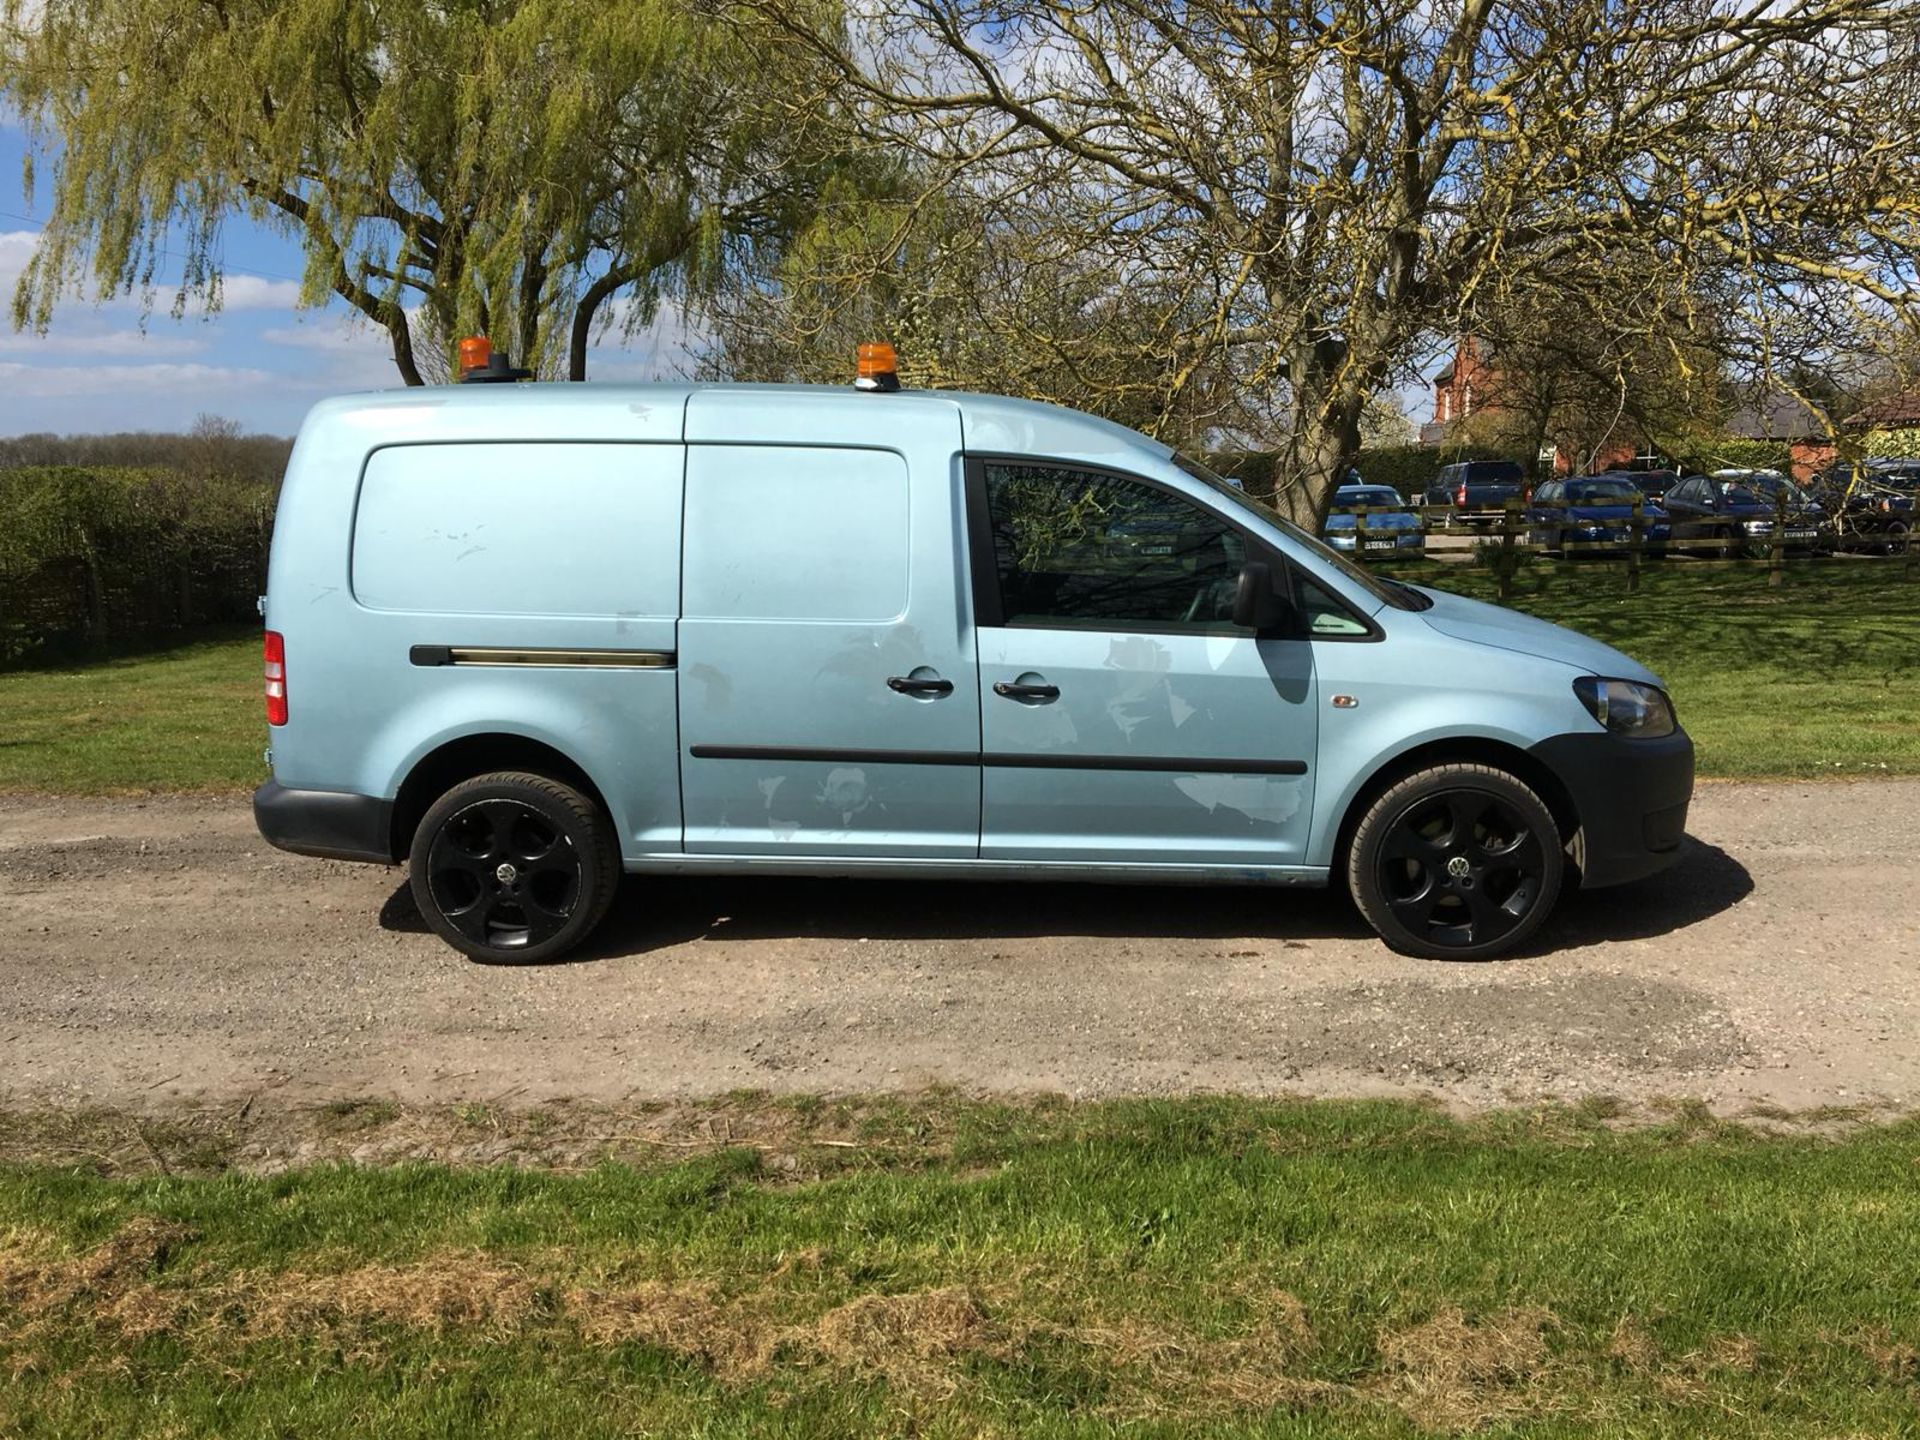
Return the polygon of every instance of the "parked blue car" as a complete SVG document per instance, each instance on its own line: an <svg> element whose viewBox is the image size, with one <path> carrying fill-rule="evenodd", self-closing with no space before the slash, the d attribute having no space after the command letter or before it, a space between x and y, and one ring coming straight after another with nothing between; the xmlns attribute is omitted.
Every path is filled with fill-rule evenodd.
<svg viewBox="0 0 1920 1440"><path fill-rule="evenodd" d="M541 963L585 942L622 888L641 898L688 875L862 877L875 882L980 879L986 908L1017 906L1015 880L1342 885L1386 942L1409 955L1481 959L1526 942L1566 888L1630 882L1679 855L1692 785L1693 749L1657 676L1608 645L1519 613L1373 574L1167 446L1094 416L998 396L856 387L497 383L325 400L302 425L280 496L265 603L265 697L272 777L253 800L260 832L292 852L408 866L413 897L434 933L479 962ZM820 889L821 905L859 905L867 892ZM296 967L310 917L283 936Z"/></svg>
<svg viewBox="0 0 1920 1440"><path fill-rule="evenodd" d="M1631 540L1634 505L1638 502L1643 521L1642 541L1649 550L1663 550L1670 535L1666 510L1650 501L1628 480L1612 474L1545 481L1535 489L1527 508L1528 542L1554 554L1585 548L1623 546Z"/></svg>
<svg viewBox="0 0 1920 1440"><path fill-rule="evenodd" d="M1397 490L1387 485L1348 484L1336 489L1323 530L1323 538L1333 549L1347 553L1421 555L1425 550L1425 528L1421 516L1410 509Z"/></svg>

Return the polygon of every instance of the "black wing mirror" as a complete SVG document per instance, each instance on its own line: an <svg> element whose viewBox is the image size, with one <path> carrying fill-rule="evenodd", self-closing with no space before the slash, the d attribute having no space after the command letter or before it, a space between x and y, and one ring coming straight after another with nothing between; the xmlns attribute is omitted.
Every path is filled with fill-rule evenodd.
<svg viewBox="0 0 1920 1440"><path fill-rule="evenodd" d="M1258 636L1287 631L1292 628L1293 608L1287 597L1276 587L1270 565L1262 561L1248 561L1243 565L1238 578L1231 617L1236 625L1253 630Z"/></svg>

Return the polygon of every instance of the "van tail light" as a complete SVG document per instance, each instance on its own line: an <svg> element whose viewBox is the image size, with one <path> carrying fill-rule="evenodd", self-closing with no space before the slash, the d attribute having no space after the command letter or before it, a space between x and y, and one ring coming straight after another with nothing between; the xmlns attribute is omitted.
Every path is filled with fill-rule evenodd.
<svg viewBox="0 0 1920 1440"><path fill-rule="evenodd" d="M1464 481L1459 484L1455 497L1457 506L1464 507L1468 504L1468 492L1466 483Z"/></svg>
<svg viewBox="0 0 1920 1440"><path fill-rule="evenodd" d="M268 725L281 726L288 722L288 706L284 640L281 632L265 631L263 648L265 709Z"/></svg>

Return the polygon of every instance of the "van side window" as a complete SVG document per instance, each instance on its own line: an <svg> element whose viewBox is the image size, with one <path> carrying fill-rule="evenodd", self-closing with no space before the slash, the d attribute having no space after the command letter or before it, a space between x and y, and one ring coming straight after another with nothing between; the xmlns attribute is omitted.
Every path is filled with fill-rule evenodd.
<svg viewBox="0 0 1920 1440"><path fill-rule="evenodd" d="M1226 522L1180 495L1140 482L1061 466L991 462L985 465L986 491L1003 618L1007 625L1104 628L1139 626L1230 629L1233 596L1245 554L1245 539Z"/></svg>
<svg viewBox="0 0 1920 1440"><path fill-rule="evenodd" d="M1312 579L1300 573L1297 580L1297 592L1303 626L1309 638L1357 638L1370 636L1373 632L1366 623Z"/></svg>

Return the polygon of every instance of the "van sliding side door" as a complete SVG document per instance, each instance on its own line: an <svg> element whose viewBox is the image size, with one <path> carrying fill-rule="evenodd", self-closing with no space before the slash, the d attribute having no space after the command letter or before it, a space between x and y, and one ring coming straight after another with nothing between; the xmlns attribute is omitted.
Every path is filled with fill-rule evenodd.
<svg viewBox="0 0 1920 1440"><path fill-rule="evenodd" d="M846 856L865 860L974 858L978 852L980 801L980 711L973 637L959 609L957 462L959 419L953 408L883 396L814 400L809 411L755 393L698 393L690 403L680 656L681 774L688 854Z"/></svg>

